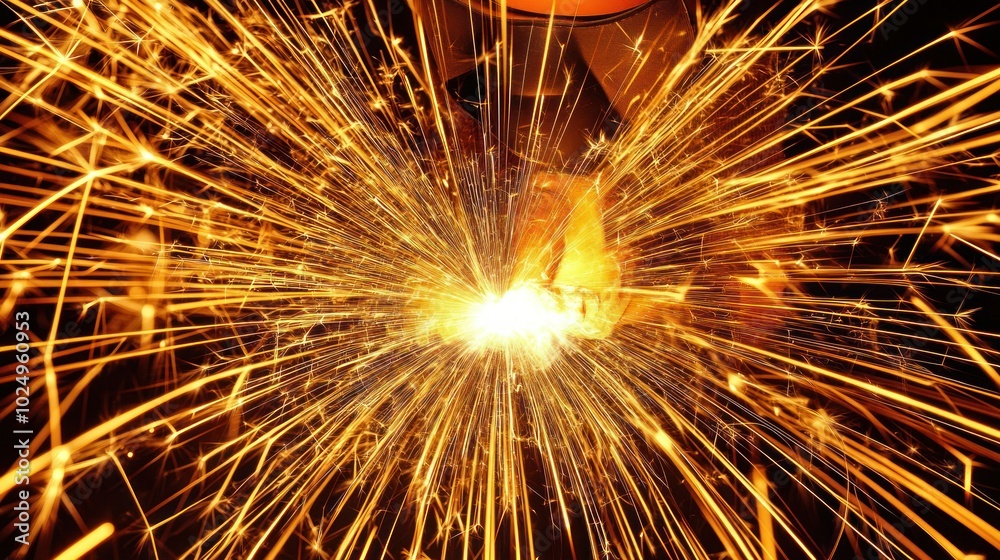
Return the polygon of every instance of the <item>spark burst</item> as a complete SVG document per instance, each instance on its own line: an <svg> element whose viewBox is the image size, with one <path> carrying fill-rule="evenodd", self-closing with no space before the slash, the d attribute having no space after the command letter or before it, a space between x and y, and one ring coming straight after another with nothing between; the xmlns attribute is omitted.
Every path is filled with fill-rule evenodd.
<svg viewBox="0 0 1000 560"><path fill-rule="evenodd" d="M902 558L959 558L1000 548L991 477L1000 461L995 333L974 325L971 299L995 293L998 113L985 102L1000 89L1000 69L859 72L844 61L902 8L882 1L831 28L809 22L844 8L832 2L804 2L769 14L765 31L731 5L699 15L693 44L613 137L596 139L570 170L599 195L608 242L624 271L618 294L629 307L610 337L582 337L554 291L521 287L506 296L530 217L543 195L527 186L549 167L533 158L565 131L535 129L527 157L509 152L501 123L515 112L496 70L482 106L484 128L470 127L428 69L437 48L431 22L419 20L410 41L374 20L379 41L372 45L352 6L120 0L33 5L4 0L21 21L2 31L3 99L0 316L9 332L14 311L30 310L34 323L33 547L18 554L83 556L98 549L136 558L552 558L823 558L877 553ZM993 33L986 14L909 55L913 59L953 42L974 51L976 33ZM490 310L514 298L531 320L505 327ZM102 491L128 500L114 518L96 517ZM857 79L828 93L811 86L846 75ZM507 45L479 54L503 70ZM14 367L4 366L4 387L13 386ZM6 496L15 481L10 472L0 482ZM807 118L788 117L805 105Z"/></svg>

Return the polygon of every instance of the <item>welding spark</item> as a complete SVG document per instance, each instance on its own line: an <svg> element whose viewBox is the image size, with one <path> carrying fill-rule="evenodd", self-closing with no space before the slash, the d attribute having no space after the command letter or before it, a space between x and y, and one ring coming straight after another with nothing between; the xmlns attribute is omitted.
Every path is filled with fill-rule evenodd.
<svg viewBox="0 0 1000 560"><path fill-rule="evenodd" d="M903 69L942 53L984 53L997 9L979 14L899 60L875 67L857 54L912 2L784 2L755 16L736 0L653 29L646 16L686 13L680 0L641 4L604 28L574 24L563 2L525 28L525 15L487 2L448 2L378 3L131 0L3 1L19 21L0 30L0 175L0 326L12 334L22 311L32 316L29 363L0 362L1 385L30 390L32 544L13 557L258 558L623 558L960 558L1000 550L1000 509L991 480L1000 465L1000 387L996 331L990 323L1000 272L997 225L1000 66L995 63ZM0 491L14 491L17 463L8 463ZM18 401L4 398L3 415L12 417Z"/></svg>

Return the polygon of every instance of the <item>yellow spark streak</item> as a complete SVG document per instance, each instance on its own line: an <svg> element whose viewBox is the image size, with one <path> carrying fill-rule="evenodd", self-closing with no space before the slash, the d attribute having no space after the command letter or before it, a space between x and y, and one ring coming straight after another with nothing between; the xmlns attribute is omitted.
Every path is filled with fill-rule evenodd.
<svg viewBox="0 0 1000 560"><path fill-rule="evenodd" d="M763 558L766 560L777 560L776 545L773 529L772 518L767 506L769 489L767 479L763 470L759 467L755 467L752 473L752 480L755 488L759 496L757 506L757 515L759 526L760 538L763 550Z"/></svg>
<svg viewBox="0 0 1000 560"><path fill-rule="evenodd" d="M1000 374L987 360L983 355L961 332L948 322L925 302L920 298L916 296L912 296L910 301L919 309L936 323L983 371L987 373L997 386L1000 387Z"/></svg>
<svg viewBox="0 0 1000 560"><path fill-rule="evenodd" d="M706 49L705 53L712 54L753 53L755 54L763 52L785 52L808 51L818 52L823 49L819 46L786 46L782 47L733 47L713 49Z"/></svg>
<svg viewBox="0 0 1000 560"><path fill-rule="evenodd" d="M757 348L737 343L732 343L744 349L788 364L874 393L917 409L925 411L963 426L988 437L1000 440L1000 429L982 423L962 416L939 407L932 406L907 395L887 389L798 360L774 353L761 348ZM709 344L700 340L700 344Z"/></svg>
<svg viewBox="0 0 1000 560"><path fill-rule="evenodd" d="M907 258L902 267L904 270L908 268L922 237L930 224L941 203L940 197L936 202L923 226L918 234L910 253Z"/></svg>
<svg viewBox="0 0 1000 560"><path fill-rule="evenodd" d="M113 453L107 454L114 463L125 482L126 486L136 505L145 526L146 535L150 542L155 560L159 558L159 554L155 536L152 529L143 507L133 488L123 467L117 456Z"/></svg>
<svg viewBox="0 0 1000 560"><path fill-rule="evenodd" d="M114 525L107 521L95 529L55 557L54 560L76 560L82 558L86 558L88 553L114 533Z"/></svg>

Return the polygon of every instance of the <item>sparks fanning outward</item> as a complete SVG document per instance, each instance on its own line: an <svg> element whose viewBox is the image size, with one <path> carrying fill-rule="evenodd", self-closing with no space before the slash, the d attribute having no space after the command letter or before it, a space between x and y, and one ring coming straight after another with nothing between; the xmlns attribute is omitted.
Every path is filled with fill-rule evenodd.
<svg viewBox="0 0 1000 560"><path fill-rule="evenodd" d="M991 318L974 310L991 303L998 272L996 192L1000 70L997 66L899 70L936 52L980 51L996 12L970 17L957 29L888 64L850 65L851 54L895 30L913 3L873 2L868 10L811 0L754 18L736 1L715 11L696 11L688 46L638 100L608 97L624 124L613 134L593 134L569 166L546 160L566 133L583 86L569 76L561 92L514 96L508 13L486 4L491 40L475 43L480 94L463 109L436 72L445 48L426 10L417 9L412 32L343 3L237 4L131 0L31 3L3 0L20 21L0 31L2 100L0 214L0 322L12 334L15 312L31 313L31 548L17 546L13 557L83 556L153 558L961 558L1000 549L994 488L1000 453L1000 383ZM659 54L634 35L625 83ZM542 17L541 37L558 42L566 22ZM16 487L11 458L0 484L5 497ZM13 359L0 366L4 388L16 385ZM6 520L2 552L14 540Z"/></svg>

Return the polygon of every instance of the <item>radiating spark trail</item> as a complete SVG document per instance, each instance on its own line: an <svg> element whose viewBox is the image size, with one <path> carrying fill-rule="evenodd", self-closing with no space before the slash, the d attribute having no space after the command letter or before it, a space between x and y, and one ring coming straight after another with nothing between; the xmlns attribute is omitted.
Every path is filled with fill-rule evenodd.
<svg viewBox="0 0 1000 560"><path fill-rule="evenodd" d="M81 558L85 558L87 553L93 550L98 544L112 536L114 533L114 526L110 523L105 523L99 526L86 536L66 550L55 557L55 560L75 560Z"/></svg>
<svg viewBox="0 0 1000 560"><path fill-rule="evenodd" d="M34 546L15 554L181 558L825 558L837 555L954 558L1000 548L1000 507L988 481L1000 464L1000 382L995 331L977 308L996 306L998 172L1000 67L899 69L956 41L970 48L991 29L987 14L879 69L859 70L856 56L899 5L880 0L863 9L823 0L776 5L759 19L737 16L741 2L695 13L696 31L651 87L636 94L640 71L659 63L652 34L626 38L630 57L621 89L602 93L619 128L585 137L586 148L567 157L560 148L580 132L570 124L587 112L586 80L568 71L565 20L548 13L534 29L546 55L527 61L505 1L462 11L484 39L474 47L476 99L460 99L435 70L449 47L435 11L416 1L413 31L378 17L380 6L120 0L32 4L5 0L20 22L0 30L0 115L0 323L8 333L19 310L31 314L32 469ZM0 365L0 379L12 387L20 374L14 365ZM542 88L549 73L566 74L559 88ZM17 486L10 471L0 481L4 494ZM129 512L103 524L108 507Z"/></svg>

